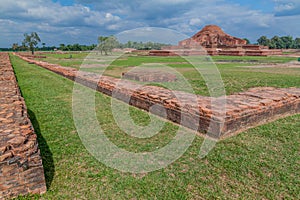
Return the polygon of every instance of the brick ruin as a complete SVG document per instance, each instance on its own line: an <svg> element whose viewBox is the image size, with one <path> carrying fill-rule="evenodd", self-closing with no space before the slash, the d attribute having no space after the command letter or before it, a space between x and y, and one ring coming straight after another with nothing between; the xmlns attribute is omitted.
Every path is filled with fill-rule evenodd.
<svg viewBox="0 0 300 200"><path fill-rule="evenodd" d="M122 73L122 77L126 79L128 79L143 82L175 82L177 79L176 75L159 69L148 69L144 68L140 69L141 68L136 68L128 72Z"/></svg>
<svg viewBox="0 0 300 200"><path fill-rule="evenodd" d="M200 44L202 46L206 48L211 48L215 47L216 48L222 46L231 46L246 45L247 43L245 40L234 37L227 34L219 27L215 25L209 25L207 26L206 26L200 31L190 38L179 42L179 46L191 46L196 44Z"/></svg>
<svg viewBox="0 0 300 200"><path fill-rule="evenodd" d="M266 46L256 45L252 45L248 44L245 40L235 37L231 36L227 34L219 27L215 25L207 25L200 31L190 38L184 40L179 42L177 46L167 46L162 48L162 50L152 50L148 52L148 55L155 56L173 56L177 55L181 56L202 55L209 55L213 56L215 55L238 56L263 56L278 55L282 55L282 50L274 49L270 49Z"/></svg>
<svg viewBox="0 0 300 200"><path fill-rule="evenodd" d="M300 113L300 88L275 88L271 87L253 88L245 92L241 92L233 95L218 97L219 98L198 96L179 91L173 91L163 88L155 86L142 86L136 83L111 77L103 76L88 72L77 71L75 68L63 67L56 64L51 64L46 62L33 60L19 55L19 57L28 62L35 64L72 80L74 80L86 86L101 92L107 95L115 97L126 102L135 107L148 111L154 105L165 109L167 114L166 118L169 120L202 133L208 132L211 137L225 137L243 131L247 129L273 120L278 118ZM154 114L164 117L160 109L150 111ZM222 104L225 100L226 105L225 116L222 115L222 109L224 108ZM130 98L129 102L125 101Z"/></svg>
<svg viewBox="0 0 300 200"><path fill-rule="evenodd" d="M24 195L29 193L36 194L41 194L46 192L46 185L44 176L44 172L36 135L27 114L27 110L24 100L21 96L13 70L7 53L0 53L0 199L11 198L15 197L19 195Z"/></svg>

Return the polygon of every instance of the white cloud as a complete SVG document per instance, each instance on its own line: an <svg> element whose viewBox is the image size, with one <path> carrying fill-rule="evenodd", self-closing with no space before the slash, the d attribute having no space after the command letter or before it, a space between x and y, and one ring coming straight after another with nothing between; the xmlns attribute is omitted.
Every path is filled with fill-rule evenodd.
<svg viewBox="0 0 300 200"><path fill-rule="evenodd" d="M192 18L189 23L191 26L196 26L194 25L198 26L203 25L203 21L199 18Z"/></svg>
<svg viewBox="0 0 300 200"><path fill-rule="evenodd" d="M276 16L287 16L296 15L300 15L300 1L298 0L274 0L275 4L276 4L275 8Z"/></svg>
<svg viewBox="0 0 300 200"><path fill-rule="evenodd" d="M35 31L41 34L42 40L44 37L48 44L52 43L56 45L61 42L86 43L96 41L97 35L105 35L116 34L122 31L139 27L148 26L170 28L192 36L206 24L216 24L220 26L228 33L239 37L246 37L254 41L262 35L279 35L289 31L289 35L298 36L299 31L296 27L297 21L297 11L300 15L300 0L273 0L276 4L275 13L269 13L232 3L226 0L213 0L209 1L199 0L133 0L129 1L119 0L106 1L102 0L95 1L89 0L77 0L75 4L68 6L64 6L59 3L55 3L50 0L0 0L0 35L6 34L7 40L0 40L0 46L8 46L15 41L16 38L22 38L24 32L28 32ZM293 15L296 17L284 17ZM285 27L285 31L280 27ZM90 8L89 4L93 4Z"/></svg>

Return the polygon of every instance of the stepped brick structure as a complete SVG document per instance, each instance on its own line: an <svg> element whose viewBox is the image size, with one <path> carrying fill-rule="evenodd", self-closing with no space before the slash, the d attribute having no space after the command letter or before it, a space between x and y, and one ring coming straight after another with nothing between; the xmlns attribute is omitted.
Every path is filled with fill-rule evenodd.
<svg viewBox="0 0 300 200"><path fill-rule="evenodd" d="M203 47L208 48L224 46L229 46L246 45L247 43L246 41L229 35L223 32L223 30L219 27L215 25L208 25L196 34L190 38L179 42L179 46L191 46L195 44L195 43L200 45Z"/></svg>
<svg viewBox="0 0 300 200"><path fill-rule="evenodd" d="M30 193L37 194L35 193L41 194L46 192L46 187L42 162L38 146L36 133L35 134L31 123L27 115L27 112L24 100L21 96L9 58L8 53L0 53L0 199L12 198L20 195L24 195Z"/></svg>
<svg viewBox="0 0 300 200"><path fill-rule="evenodd" d="M208 132L210 137L223 137L237 133L254 126L285 116L300 113L300 88L288 88L284 89L268 87L251 89L245 92L238 93L234 95L218 97L219 98L199 96L179 91L173 91L163 88L155 86L143 86L133 82L105 76L100 77L96 74L88 72L77 71L75 68L63 67L56 64L50 64L46 62L33 60L19 55L19 57L28 62L33 63L84 85L108 95L119 99L135 107L149 111L154 104L166 111L167 116L164 116L164 112L160 109L151 110L152 113L163 117L188 128L204 133Z"/></svg>
<svg viewBox="0 0 300 200"><path fill-rule="evenodd" d="M231 36L227 34L219 27L215 25L207 25L200 31L190 38L184 40L179 42L177 46L171 46L163 47L161 51L153 50L155 51L149 51L149 55L156 56L172 56L177 55L181 56L198 55L217 55L240 56L263 56L278 55L282 55L282 50L274 49L270 50L268 46L255 45L251 45L247 44L246 40Z"/></svg>

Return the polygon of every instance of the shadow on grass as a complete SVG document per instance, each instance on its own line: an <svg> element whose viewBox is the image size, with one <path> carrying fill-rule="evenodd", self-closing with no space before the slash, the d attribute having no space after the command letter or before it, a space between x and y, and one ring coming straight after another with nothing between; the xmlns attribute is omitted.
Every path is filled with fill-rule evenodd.
<svg viewBox="0 0 300 200"><path fill-rule="evenodd" d="M28 110L28 114L30 118L32 124L34 128L36 135L37 135L38 143L42 159L44 170L44 171L46 182L47 189L49 189L51 185L55 172L55 168L53 160L52 153L50 150L46 140L45 139L42 135L41 132L39 125L39 124L34 113L34 112L29 109Z"/></svg>

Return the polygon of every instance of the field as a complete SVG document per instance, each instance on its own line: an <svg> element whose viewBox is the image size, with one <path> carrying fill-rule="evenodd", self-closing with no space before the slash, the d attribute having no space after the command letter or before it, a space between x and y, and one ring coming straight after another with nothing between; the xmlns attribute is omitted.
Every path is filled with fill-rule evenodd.
<svg viewBox="0 0 300 200"><path fill-rule="evenodd" d="M19 199L142 199L300 199L299 183L300 169L299 143L300 135L300 115L285 118L244 132L234 137L219 141L214 149L203 160L197 156L204 138L197 136L193 143L183 156L166 168L149 173L139 174L123 173L105 166L90 155L83 145L76 131L72 117L72 98L73 82L37 66L29 64L12 55L11 56L12 63L33 124L37 134L45 171L48 192L41 196L34 196L20 197ZM300 87L300 68L244 68L250 66L268 63L283 63L297 60L296 58L274 57L224 57L218 56L213 58L221 74L227 94L245 90L252 87L263 86L288 87ZM97 92L96 97L96 115L108 138L119 147L134 152L152 151L165 145L170 141L176 132L178 126L167 122L160 133L148 139L138 139L129 136L119 129L114 120L110 107L111 98ZM120 58L112 63L104 73L111 76L118 77L132 66L137 66L143 63L162 63L173 68L178 69L191 84L197 94L207 95L208 91L204 81L190 65L183 59L179 57L129 57ZM69 67L79 68L83 60L87 54L47 54L45 60L51 63L56 63ZM131 115L137 124L144 125L149 124L149 114L132 107ZM84 70L103 73L103 68L84 68Z"/></svg>
<svg viewBox="0 0 300 200"><path fill-rule="evenodd" d="M246 66L253 66L261 64L267 64L284 63L293 61L297 61L297 58L283 57L253 57L213 56L212 58L222 77L227 94L232 94L236 92L244 91L252 87L270 86L275 87L294 87L300 85L300 68L251 68ZM140 66L146 63L149 64L161 64L173 68L181 74L188 80L196 94L203 95L209 95L206 83L199 73L188 61L181 57L160 57L138 56L130 56L124 55L112 62L109 66L101 67L97 67L98 61L84 61L84 57L88 55L87 53L77 54L72 54L46 54L47 58L41 60L57 64L64 66L97 73L103 73L106 75L120 78L123 72L126 72L134 66ZM172 87L173 83L163 83L167 87ZM102 60L99 65L103 64ZM102 59L104 57L99 55Z"/></svg>

